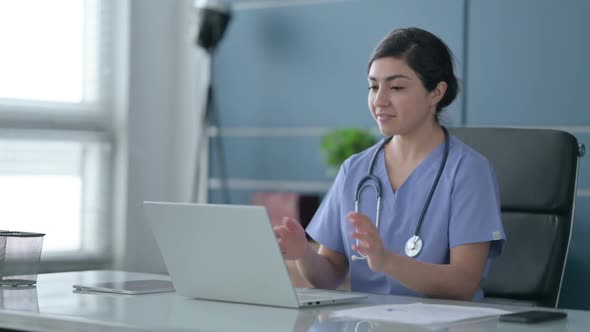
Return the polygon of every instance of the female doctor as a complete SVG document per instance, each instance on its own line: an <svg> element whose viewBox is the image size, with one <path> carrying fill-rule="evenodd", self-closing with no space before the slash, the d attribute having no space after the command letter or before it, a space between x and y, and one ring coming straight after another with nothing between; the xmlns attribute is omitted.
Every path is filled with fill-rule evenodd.
<svg viewBox="0 0 590 332"><path fill-rule="evenodd" d="M459 89L449 49L441 40L429 32L416 28L392 30L377 46L368 63L368 107L385 138L374 146L347 159L343 164L330 190L307 228L307 232L320 246L317 252L307 242L304 230L298 221L286 218L274 230L285 259L294 260L302 275L316 288L333 289L338 287L350 272L351 291L477 301L484 299L480 283L487 273L491 259L500 254L505 237L501 221L499 189L493 168L488 160L455 137L450 137L438 119L440 112L453 101Z"/></svg>

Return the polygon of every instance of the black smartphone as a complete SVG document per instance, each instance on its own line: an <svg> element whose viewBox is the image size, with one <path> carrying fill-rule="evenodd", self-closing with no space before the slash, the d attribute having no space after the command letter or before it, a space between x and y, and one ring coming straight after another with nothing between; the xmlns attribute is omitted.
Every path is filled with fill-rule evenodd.
<svg viewBox="0 0 590 332"><path fill-rule="evenodd" d="M528 311L524 311L501 315L499 318L500 321L508 322L525 323L534 323L553 320L564 319L568 316L566 312L549 311L535 310L530 310Z"/></svg>

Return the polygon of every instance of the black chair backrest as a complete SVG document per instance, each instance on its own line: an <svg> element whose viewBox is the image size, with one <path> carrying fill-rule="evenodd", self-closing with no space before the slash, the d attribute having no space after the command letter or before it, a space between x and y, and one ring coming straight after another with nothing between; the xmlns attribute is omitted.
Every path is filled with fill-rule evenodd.
<svg viewBox="0 0 590 332"><path fill-rule="evenodd" d="M482 286L486 297L501 298L529 302L538 306L556 307L558 300L571 234L577 181L579 150L577 139L567 132L545 129L478 128L452 128L451 133L486 157L494 166L500 185L502 217L507 239L502 255L493 261L487 278L483 281Z"/></svg>

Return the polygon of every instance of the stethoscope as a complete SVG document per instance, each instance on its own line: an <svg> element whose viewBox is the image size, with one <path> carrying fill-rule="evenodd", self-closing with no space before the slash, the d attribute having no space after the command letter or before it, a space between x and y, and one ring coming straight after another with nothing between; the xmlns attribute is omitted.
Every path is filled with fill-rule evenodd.
<svg viewBox="0 0 590 332"><path fill-rule="evenodd" d="M436 176L420 214L416 226L414 234L408 240L405 245L405 254L410 257L415 257L420 253L423 247L423 242L419 235L423 220L434 193L447 160L449 148L449 135L447 129L442 127L445 137L445 141L443 157ZM373 169L378 155L384 148L387 143L391 141L392 137L387 137L375 152L372 157L369 167L368 174L358 182L355 193L355 212L359 212L360 194L367 187L372 187L376 190L377 198L376 218L375 222L377 230L379 230L381 199L382 188L380 180L373 174ZM352 255L351 257L352 261L368 259L365 255L359 252L360 256ZM358 238L356 242L358 246Z"/></svg>

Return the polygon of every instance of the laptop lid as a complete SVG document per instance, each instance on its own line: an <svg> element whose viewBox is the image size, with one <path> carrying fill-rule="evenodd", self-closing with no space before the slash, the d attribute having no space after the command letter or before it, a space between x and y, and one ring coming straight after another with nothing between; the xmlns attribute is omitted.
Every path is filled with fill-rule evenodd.
<svg viewBox="0 0 590 332"><path fill-rule="evenodd" d="M144 206L147 220L155 237L177 293L185 296L202 299L270 305L296 308L299 304L273 231L265 208L260 206L249 206L202 204L151 202L145 202Z"/></svg>

